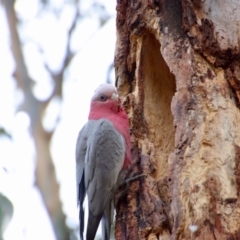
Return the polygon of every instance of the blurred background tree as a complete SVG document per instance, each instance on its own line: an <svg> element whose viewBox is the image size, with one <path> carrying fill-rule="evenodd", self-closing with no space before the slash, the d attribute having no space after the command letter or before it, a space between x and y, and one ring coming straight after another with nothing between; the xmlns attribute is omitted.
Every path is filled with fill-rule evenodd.
<svg viewBox="0 0 240 240"><path fill-rule="evenodd" d="M16 90L21 96L14 111L24 113L29 120L29 129L30 137L34 143L34 153L36 161L35 172L35 183L40 192L52 224L55 238L64 240L77 238L77 224L68 223L67 218L62 202L59 177L56 171L56 165L54 161L54 149L54 135L60 124L63 114L64 91L72 92L64 89L69 78L74 78L72 72L74 68L74 61L81 72L81 62L78 61L77 56L100 29L102 29L114 14L109 10L109 6L105 5L104 1L94 1L64 0L60 1L48 0L36 0L32 1L20 0L2 0L8 27L9 37L14 67L12 73L13 80L16 81ZM80 118L78 128L79 130L86 117L87 110L76 109L72 110L73 115L69 118ZM105 77L99 79L100 82L106 81L111 82L112 72L113 50L111 62L106 61L105 73ZM68 141L67 134L60 135L64 142L75 144L76 128L68 129L68 132L75 133L71 140ZM74 161L74 153L68 158L69 168L73 169L75 163ZM96 83L88 82L91 86L88 90L80 89L79 93L83 92L87 95ZM72 187L75 188L75 176L68 174L66 177L71 179ZM63 152L65 149L58 146L56 151ZM80 81L88 81L88 76ZM101 41L97 47L101 48ZM83 104L88 105L87 100ZM69 198L76 198L70 195ZM75 146L71 146L72 151ZM93 64L92 68L96 68Z"/></svg>

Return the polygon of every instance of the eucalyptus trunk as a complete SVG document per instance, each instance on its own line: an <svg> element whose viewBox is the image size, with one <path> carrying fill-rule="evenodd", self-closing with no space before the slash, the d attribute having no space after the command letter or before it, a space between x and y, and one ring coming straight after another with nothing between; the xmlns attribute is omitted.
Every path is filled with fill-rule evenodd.
<svg viewBox="0 0 240 240"><path fill-rule="evenodd" d="M239 1L212 0L200 1L196 0L140 1L130 1L125 0L117 2L117 40L115 57L116 83L130 119L132 138L132 165L129 175L143 173L147 176L131 183L126 194L119 198L117 209L115 236L117 240L128 239L240 239L240 109L240 28Z"/></svg>

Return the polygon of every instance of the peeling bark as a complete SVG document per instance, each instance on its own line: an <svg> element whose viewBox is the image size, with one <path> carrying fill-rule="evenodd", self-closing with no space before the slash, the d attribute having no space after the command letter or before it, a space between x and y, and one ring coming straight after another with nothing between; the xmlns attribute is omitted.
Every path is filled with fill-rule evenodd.
<svg viewBox="0 0 240 240"><path fill-rule="evenodd" d="M115 57L116 83L130 120L132 137L132 163L129 174L144 173L148 177L132 182L126 194L119 199L117 210L115 238L120 239L240 239L240 199L239 195L240 183L240 110L240 60L240 19L239 11L240 3L236 1L200 1L196 0L168 1L123 1L117 1L117 41ZM191 233L189 226L197 225L197 231Z"/></svg>

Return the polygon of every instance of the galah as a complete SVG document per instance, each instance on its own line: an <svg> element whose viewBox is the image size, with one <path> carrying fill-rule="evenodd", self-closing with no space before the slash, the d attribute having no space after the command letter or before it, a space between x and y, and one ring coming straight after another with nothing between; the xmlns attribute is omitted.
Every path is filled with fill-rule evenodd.
<svg viewBox="0 0 240 240"><path fill-rule="evenodd" d="M76 171L77 195L78 203L80 208L79 212L80 228L80 239L83 240L84 222L84 215L83 202L87 193L89 212L86 236L86 240L93 240L101 219L102 229L102 240L109 240L114 208L113 203L115 192L120 183L120 179L122 179L125 171L130 163L130 139L128 117L122 106L121 101L117 94L116 88L109 84L101 84L96 90L91 100L90 111L87 122L79 133L76 146Z"/></svg>

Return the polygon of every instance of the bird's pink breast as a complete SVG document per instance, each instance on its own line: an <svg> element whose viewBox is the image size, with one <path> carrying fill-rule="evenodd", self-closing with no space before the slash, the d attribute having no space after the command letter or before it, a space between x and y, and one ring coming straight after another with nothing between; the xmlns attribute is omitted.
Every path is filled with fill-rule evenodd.
<svg viewBox="0 0 240 240"><path fill-rule="evenodd" d="M103 118L104 118L112 122L117 130L121 133L125 140L126 146L126 153L123 168L126 168L130 163L131 156L130 149L131 149L129 127L128 117L126 113L123 109L118 107L119 109L115 111L114 111L113 111L112 107L114 107L114 110L115 110L115 107L113 106L106 105L102 104L103 105L91 103L91 106L89 115L88 119L91 120L97 120Z"/></svg>

